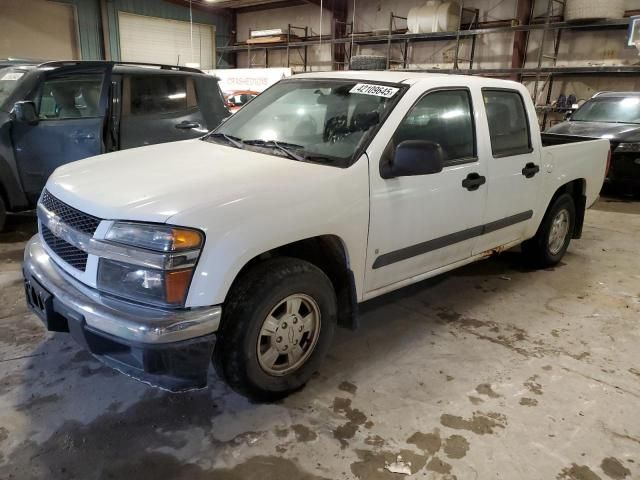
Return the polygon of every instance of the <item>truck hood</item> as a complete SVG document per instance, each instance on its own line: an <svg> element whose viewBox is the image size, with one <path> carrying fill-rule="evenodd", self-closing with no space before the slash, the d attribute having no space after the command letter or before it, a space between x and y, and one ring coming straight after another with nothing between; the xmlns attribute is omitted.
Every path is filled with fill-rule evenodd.
<svg viewBox="0 0 640 480"><path fill-rule="evenodd" d="M635 124L596 122L572 121L566 121L547 129L547 133L564 134L597 138L606 138L614 141L623 142L640 142L640 125Z"/></svg>
<svg viewBox="0 0 640 480"><path fill-rule="evenodd" d="M161 144L101 155L59 167L49 179L46 188L54 195L66 203L82 211L104 219L114 219L165 223L172 217L206 206L212 210L219 206L242 203L249 208L259 205L265 207L261 202L279 202L278 208L283 208L282 202L292 202L296 195L304 194L323 185L325 181L331 182L344 169L315 164L220 145L200 140L189 140L178 142Z"/></svg>

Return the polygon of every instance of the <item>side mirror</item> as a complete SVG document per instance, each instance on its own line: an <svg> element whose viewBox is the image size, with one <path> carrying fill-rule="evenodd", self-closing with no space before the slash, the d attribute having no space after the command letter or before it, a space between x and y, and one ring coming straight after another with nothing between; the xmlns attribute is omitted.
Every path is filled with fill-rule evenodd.
<svg viewBox="0 0 640 480"><path fill-rule="evenodd" d="M442 172L444 161L446 157L442 147L436 142L421 140L408 140L402 142L396 147L394 156L390 163L381 164L380 171L381 176L385 179L404 176L426 175Z"/></svg>
<svg viewBox="0 0 640 480"><path fill-rule="evenodd" d="M34 125L39 122L39 118L36 112L35 103L32 101L20 101L15 103L12 111L13 117L16 121L29 124L30 125Z"/></svg>

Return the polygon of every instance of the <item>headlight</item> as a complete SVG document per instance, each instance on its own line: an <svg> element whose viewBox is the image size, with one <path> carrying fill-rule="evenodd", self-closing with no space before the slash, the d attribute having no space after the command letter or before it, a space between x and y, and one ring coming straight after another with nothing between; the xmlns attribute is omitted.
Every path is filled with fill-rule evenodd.
<svg viewBox="0 0 640 480"><path fill-rule="evenodd" d="M126 255L107 255L99 261L97 285L99 290L129 299L159 306L178 307L184 305L190 284L205 236L200 231L164 225L142 224L116 221L107 233L105 240L112 243L134 247L126 250Z"/></svg>
<svg viewBox="0 0 640 480"><path fill-rule="evenodd" d="M621 143L616 147L615 152L640 152L640 143Z"/></svg>

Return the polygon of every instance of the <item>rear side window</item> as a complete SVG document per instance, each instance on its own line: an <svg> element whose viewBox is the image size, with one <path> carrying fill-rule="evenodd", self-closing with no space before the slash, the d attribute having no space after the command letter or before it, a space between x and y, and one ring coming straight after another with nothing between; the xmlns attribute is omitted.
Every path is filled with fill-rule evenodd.
<svg viewBox="0 0 640 480"><path fill-rule="evenodd" d="M532 152L529 128L525 106L521 95L515 91L483 89L483 95L490 135L493 156L511 156Z"/></svg>
<svg viewBox="0 0 640 480"><path fill-rule="evenodd" d="M156 76L150 75L141 75L125 77L123 97L124 109L123 114L135 115L162 114L181 112L197 106L197 100L194 82L191 77L184 76L160 75Z"/></svg>
<svg viewBox="0 0 640 480"><path fill-rule="evenodd" d="M449 163L459 163L472 160L476 157L475 146L475 139L470 96L467 90L457 89L459 90L443 90L429 93L423 97L414 105L398 128L392 140L395 146L406 140L422 140L434 142L440 145L444 152Z"/></svg>
<svg viewBox="0 0 640 480"><path fill-rule="evenodd" d="M63 77L49 78L43 82L38 107L40 119L59 120L101 116L100 99L103 77L102 75L71 75Z"/></svg>

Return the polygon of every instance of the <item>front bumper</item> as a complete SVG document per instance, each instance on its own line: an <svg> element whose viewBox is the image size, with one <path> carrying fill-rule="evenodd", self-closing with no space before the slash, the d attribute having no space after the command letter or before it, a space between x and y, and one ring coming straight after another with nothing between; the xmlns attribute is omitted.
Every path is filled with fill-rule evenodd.
<svg viewBox="0 0 640 480"><path fill-rule="evenodd" d="M54 262L43 246L38 236L34 236L26 246L24 260L25 289L28 305L44 322L49 330L70 332L74 339L106 364L130 376L150 384L172 391L181 391L205 386L217 329L221 318L221 306L194 309L164 310L142 306L102 295L97 291L82 284L61 270Z"/></svg>

